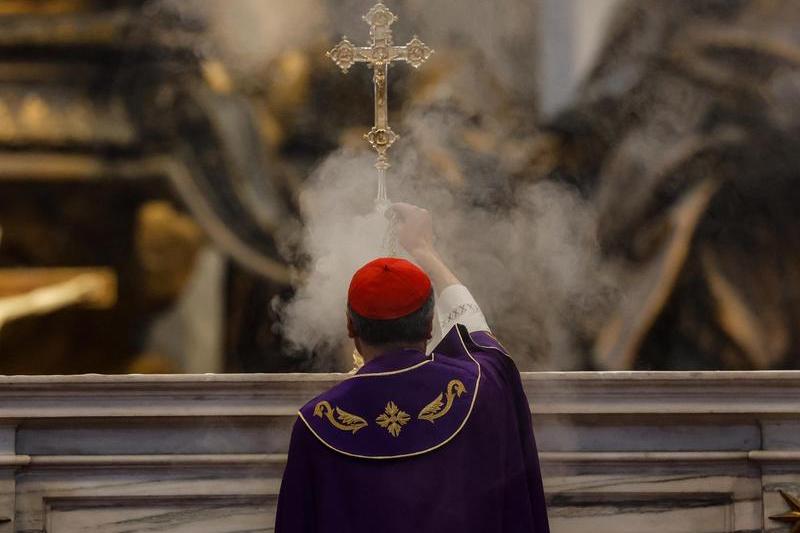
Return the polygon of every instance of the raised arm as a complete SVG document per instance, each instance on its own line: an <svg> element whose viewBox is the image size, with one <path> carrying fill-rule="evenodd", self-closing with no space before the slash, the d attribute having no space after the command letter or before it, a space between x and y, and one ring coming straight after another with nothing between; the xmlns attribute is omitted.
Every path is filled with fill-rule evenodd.
<svg viewBox="0 0 800 533"><path fill-rule="evenodd" d="M398 241L409 254L429 275L437 293L437 314L441 332L446 333L457 323L465 326L470 332L490 330L482 311L469 291L459 280L441 258L436 249L434 242L432 217L427 210L408 204L398 203L393 205L392 209L397 218L397 233Z"/></svg>

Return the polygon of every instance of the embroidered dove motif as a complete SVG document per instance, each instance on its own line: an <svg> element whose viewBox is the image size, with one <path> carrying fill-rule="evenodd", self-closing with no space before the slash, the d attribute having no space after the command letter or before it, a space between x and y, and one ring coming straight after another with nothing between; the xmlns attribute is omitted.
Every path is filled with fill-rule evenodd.
<svg viewBox="0 0 800 533"><path fill-rule="evenodd" d="M361 417L347 412L337 407L334 409L328 401L321 401L315 406L314 415L321 418L327 418L331 425L340 430L355 433L368 425L367 421Z"/></svg>
<svg viewBox="0 0 800 533"><path fill-rule="evenodd" d="M427 420L434 424L435 420L444 416L450 411L455 399L466 392L466 386L459 380L453 380L449 382L446 391L446 405L444 402L444 393L440 393L438 397L423 408L417 417L423 420Z"/></svg>

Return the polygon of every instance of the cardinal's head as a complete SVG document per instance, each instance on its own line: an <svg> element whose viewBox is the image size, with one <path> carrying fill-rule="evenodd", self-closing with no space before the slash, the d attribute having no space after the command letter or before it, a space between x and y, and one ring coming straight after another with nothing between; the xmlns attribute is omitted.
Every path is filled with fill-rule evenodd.
<svg viewBox="0 0 800 533"><path fill-rule="evenodd" d="M367 360L388 350L405 348L424 351L428 340L432 337L434 308L434 291L429 277L418 267L407 260L395 258L381 258L370 262L357 271L349 287L347 317L349 335L354 341L358 350Z"/></svg>

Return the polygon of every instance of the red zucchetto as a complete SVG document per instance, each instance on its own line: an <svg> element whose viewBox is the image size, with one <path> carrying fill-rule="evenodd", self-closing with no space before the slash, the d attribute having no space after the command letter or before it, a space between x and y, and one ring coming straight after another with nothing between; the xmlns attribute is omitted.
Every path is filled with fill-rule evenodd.
<svg viewBox="0 0 800 533"><path fill-rule="evenodd" d="M431 295L432 287L429 277L417 266L406 260L394 258L379 258L367 264L357 271L353 277L348 292L348 302L350 309L362 317L374 320L393 320L409 315L421 309Z"/></svg>

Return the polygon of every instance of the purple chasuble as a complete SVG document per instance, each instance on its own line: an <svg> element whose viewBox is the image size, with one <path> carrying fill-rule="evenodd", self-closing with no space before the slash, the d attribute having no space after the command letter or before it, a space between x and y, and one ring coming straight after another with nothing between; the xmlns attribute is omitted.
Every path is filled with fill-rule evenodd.
<svg viewBox="0 0 800 533"><path fill-rule="evenodd" d="M461 533L550 533L530 412L517 368L500 344L487 332L468 333L461 325L452 329L430 356L411 350L389 352L368 363L356 374L302 407L293 431L277 509L275 533L425 533L452 530Z"/></svg>

